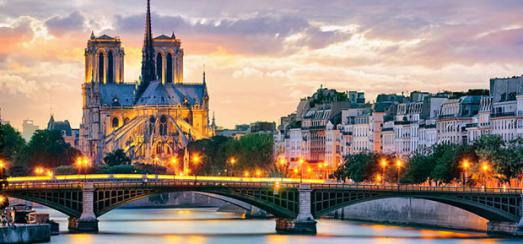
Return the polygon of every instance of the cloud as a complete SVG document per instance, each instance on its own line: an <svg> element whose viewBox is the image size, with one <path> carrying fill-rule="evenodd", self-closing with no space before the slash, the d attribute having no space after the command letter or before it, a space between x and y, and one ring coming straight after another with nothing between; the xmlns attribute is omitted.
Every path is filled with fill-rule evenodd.
<svg viewBox="0 0 523 244"><path fill-rule="evenodd" d="M84 22L86 22L86 18L78 11L75 11L67 16L63 17L56 16L48 19L45 23L50 33L56 36L61 36L65 33L70 32L81 32L84 28Z"/></svg>
<svg viewBox="0 0 523 244"><path fill-rule="evenodd" d="M462 90L473 87L486 88L490 77L521 75L523 44L523 2L515 0L495 1L484 0L470 1L365 0L301 1L244 1L224 0L211 2L156 0L152 3L154 35L176 33L185 51L184 72L186 81L201 81L202 64L206 65L212 110L216 110L219 123L227 126L257 120L275 120L280 116L293 111L299 98L310 94L322 84L341 90L363 90L371 101L378 92L399 92L417 89L435 91L443 89ZM133 82L139 75L144 22L145 0L80 0L72 1L0 0L0 76L0 104L9 120L20 121L30 113L38 121L46 122L50 105L61 117L79 123L81 114L80 85L83 79L84 58L83 53L91 29L97 34L120 35L125 49L125 75L127 82Z"/></svg>

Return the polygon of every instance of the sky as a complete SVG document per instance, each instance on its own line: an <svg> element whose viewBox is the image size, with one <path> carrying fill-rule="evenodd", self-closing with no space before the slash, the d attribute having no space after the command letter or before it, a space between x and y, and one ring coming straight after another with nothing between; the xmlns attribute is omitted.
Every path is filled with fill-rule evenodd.
<svg viewBox="0 0 523 244"><path fill-rule="evenodd" d="M471 88L488 88L490 78L523 75L523 1L443 0L424 1L412 0L359 0L355 1L279 0L273 1L227 0L205 1L151 0L153 36L173 33L181 39L184 50L184 79L188 82L199 82L205 64L211 111L215 114L218 125L227 127L255 121L278 121L280 117L294 111L300 98L310 95L322 85L342 91L353 90L364 91L369 102L379 93L398 93L419 90L434 92L445 90L465 90ZM139 77L146 0L0 0L0 106L3 118L19 129L23 119L32 119L41 127L45 126L51 112L58 121L67 119L77 128L81 120L81 85L84 80L84 49L92 30L97 35L107 34L119 36L125 49L125 82L134 82Z"/></svg>

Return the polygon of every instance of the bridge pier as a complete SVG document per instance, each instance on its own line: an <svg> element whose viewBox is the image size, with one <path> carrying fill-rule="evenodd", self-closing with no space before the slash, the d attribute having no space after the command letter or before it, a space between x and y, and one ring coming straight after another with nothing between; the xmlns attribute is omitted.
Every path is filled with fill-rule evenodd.
<svg viewBox="0 0 523 244"><path fill-rule="evenodd" d="M69 218L69 231L72 232L93 233L98 232L98 221L96 216L94 212L94 191L95 189L93 183L84 183L82 190L83 200L82 207L83 205L82 213L80 218L72 217Z"/></svg>
<svg viewBox="0 0 523 244"><path fill-rule="evenodd" d="M276 219L276 229L277 233L282 234L309 234L314 235L317 233L316 226L316 222L311 212L311 194L312 190L309 184L300 184L298 189L299 193L299 211L297 217L294 219L286 219L280 218Z"/></svg>

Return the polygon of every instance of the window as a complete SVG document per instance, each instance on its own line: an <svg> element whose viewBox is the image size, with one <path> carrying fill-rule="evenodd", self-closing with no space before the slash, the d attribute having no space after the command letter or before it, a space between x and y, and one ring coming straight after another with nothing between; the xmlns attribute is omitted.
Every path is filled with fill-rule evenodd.
<svg viewBox="0 0 523 244"><path fill-rule="evenodd" d="M159 124L160 135L163 136L167 135L167 117L164 115L163 114L160 118L160 126Z"/></svg>
<svg viewBox="0 0 523 244"><path fill-rule="evenodd" d="M119 119L115 117L112 119L112 128L117 128L119 125Z"/></svg>

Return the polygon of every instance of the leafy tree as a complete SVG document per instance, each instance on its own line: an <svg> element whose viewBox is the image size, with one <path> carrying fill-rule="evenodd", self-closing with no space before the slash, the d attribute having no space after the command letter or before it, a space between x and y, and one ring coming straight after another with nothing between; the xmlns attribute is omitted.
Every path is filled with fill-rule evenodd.
<svg viewBox="0 0 523 244"><path fill-rule="evenodd" d="M343 167L345 170L344 175L349 178L356 182L368 181L372 181L375 174L379 171L379 167L377 163L377 155L373 153L369 152L363 152L355 154L348 155L345 159L345 166Z"/></svg>
<svg viewBox="0 0 523 244"><path fill-rule="evenodd" d="M107 153L105 157L104 156L104 161L107 165L111 166L122 165L126 165L131 163L131 160L125 153L122 149L118 149L114 151Z"/></svg>
<svg viewBox="0 0 523 244"><path fill-rule="evenodd" d="M495 161L497 160L496 156L500 155L502 149L505 145L504 141L503 141L502 137L501 137L497 135L482 135L474 144L475 152L481 160L488 161Z"/></svg>
<svg viewBox="0 0 523 244"><path fill-rule="evenodd" d="M410 183L420 184L426 181L430 178L432 172L436 164L436 161L432 155L427 155L419 153L415 153L410 159L408 167L407 167L404 175L402 181Z"/></svg>
<svg viewBox="0 0 523 244"><path fill-rule="evenodd" d="M521 140L511 141L505 148L498 149L498 154L493 156L494 168L497 173L497 177L501 182L505 182L510 184L510 180L514 178L523 173L523 141Z"/></svg>
<svg viewBox="0 0 523 244"><path fill-rule="evenodd" d="M460 179L462 171L460 163L465 159L466 159L472 162L477 162L477 156L475 152L474 147L465 144L461 145L455 144L439 144L434 147L433 152L431 156L434 157L435 163L434 168L431 173L431 178L439 182L448 183L454 180Z"/></svg>
<svg viewBox="0 0 523 244"><path fill-rule="evenodd" d="M81 155L81 153L64 141L64 139L59 131L49 130L37 130L31 138L30 142L25 145L22 150L17 156L16 161L16 165L22 168L31 169L38 165L43 167L54 168L64 165L71 165L77 157Z"/></svg>
<svg viewBox="0 0 523 244"><path fill-rule="evenodd" d="M20 152L24 146L25 142L18 131L14 129L11 125L7 124L0 124L0 159L9 161L13 161Z"/></svg>
<svg viewBox="0 0 523 244"><path fill-rule="evenodd" d="M224 174L225 169L233 170L236 175L245 170L251 171L255 169L259 169L264 171L269 172L274 170L273 153L273 137L269 134L249 134L237 139L220 136L218 136L189 143L188 148L191 154L199 153L202 161L198 169L198 173L202 174ZM234 157L236 162L233 168L228 162L230 157ZM183 151L178 153L183 155Z"/></svg>

